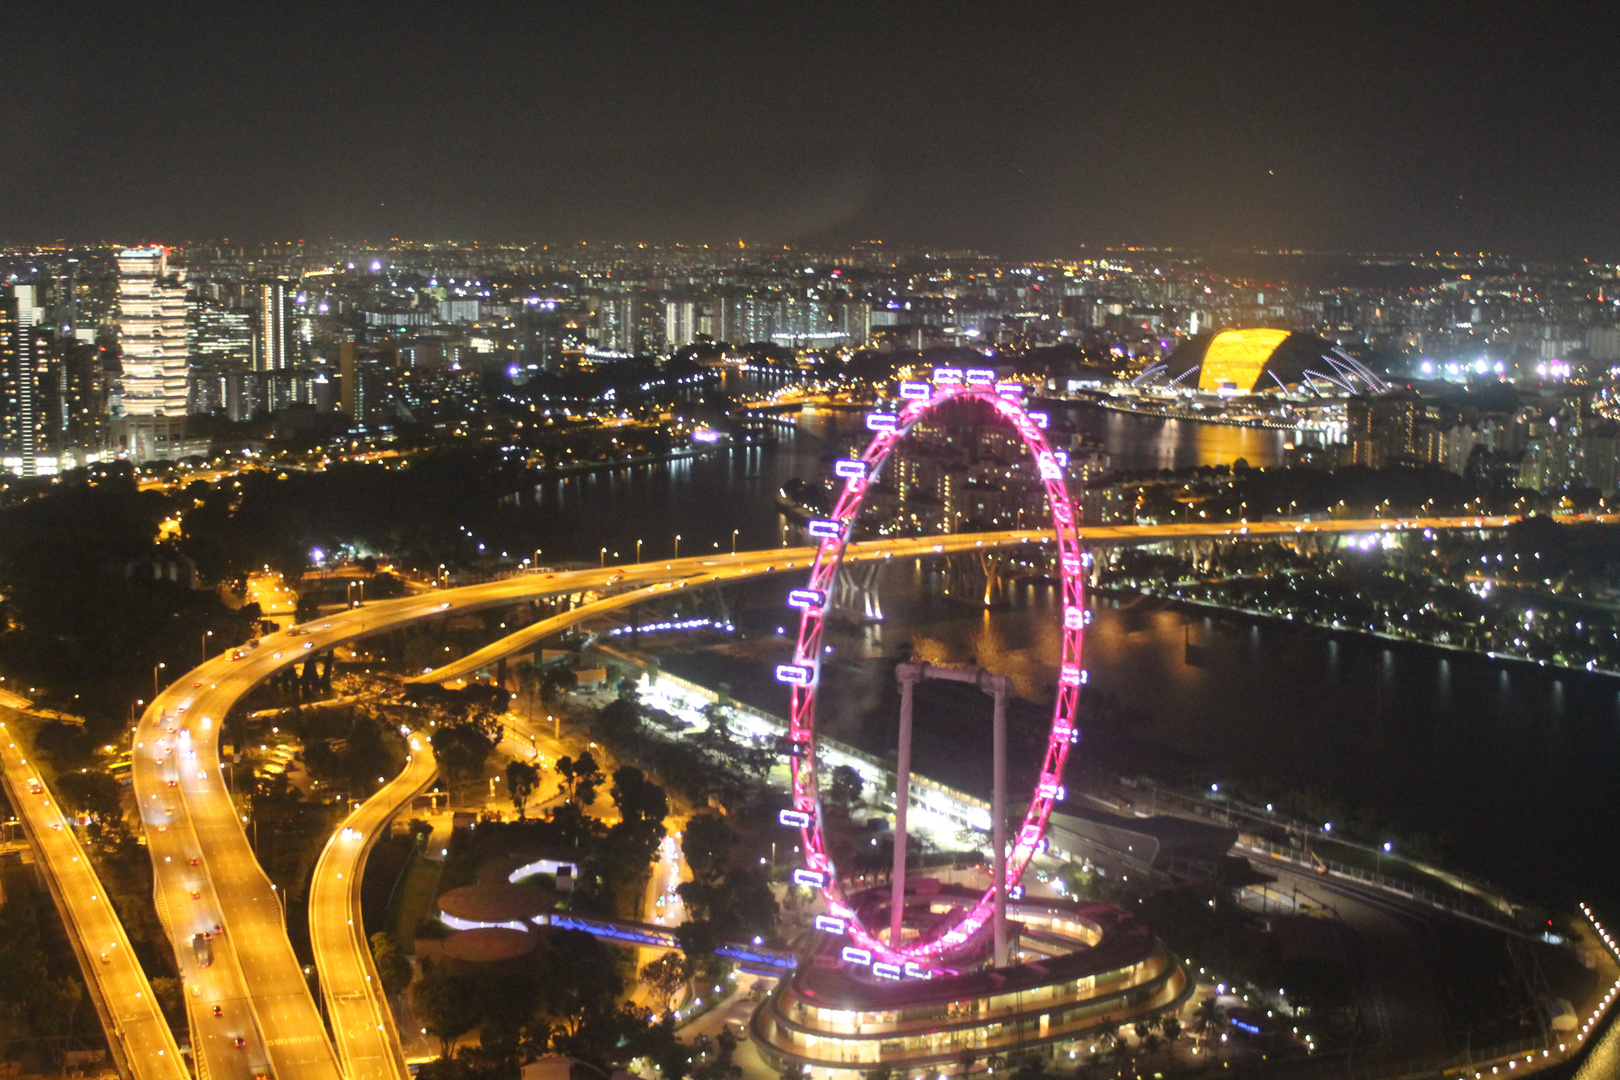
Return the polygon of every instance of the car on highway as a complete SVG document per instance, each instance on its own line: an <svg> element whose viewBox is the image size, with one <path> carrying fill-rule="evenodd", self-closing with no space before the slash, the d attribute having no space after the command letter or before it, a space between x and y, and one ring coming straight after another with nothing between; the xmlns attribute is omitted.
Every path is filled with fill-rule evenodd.
<svg viewBox="0 0 1620 1080"><path fill-rule="evenodd" d="M215 1017L221 1017L223 1014L223 1010L221 1006L216 1004L212 1008L212 1015Z"/></svg>
<svg viewBox="0 0 1620 1080"><path fill-rule="evenodd" d="M233 1041L233 1046L239 1049L246 1047L246 1041L244 1037L238 1036Z"/></svg>
<svg viewBox="0 0 1620 1080"><path fill-rule="evenodd" d="M200 891L196 890L192 890L190 893L192 900L199 900L201 897Z"/></svg>
<svg viewBox="0 0 1620 1080"><path fill-rule="evenodd" d="M171 788L175 788L179 785L177 779L170 779L168 782L168 786Z"/></svg>
<svg viewBox="0 0 1620 1080"><path fill-rule="evenodd" d="M39 795L44 793L44 787L40 780L31 777L28 781L28 787L31 794Z"/></svg>

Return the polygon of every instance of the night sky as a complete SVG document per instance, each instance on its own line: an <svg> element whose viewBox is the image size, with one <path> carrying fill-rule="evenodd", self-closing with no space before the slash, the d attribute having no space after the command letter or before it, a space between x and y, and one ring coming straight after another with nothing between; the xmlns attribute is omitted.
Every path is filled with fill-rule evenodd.
<svg viewBox="0 0 1620 1080"><path fill-rule="evenodd" d="M534 3L520 4L4 4L0 16L0 242L297 238L832 243L866 238L1039 257L1110 244L1426 251L1435 249L1620 258L1620 27L1609 6L1304 3L1051 4L1021 3Z"/></svg>

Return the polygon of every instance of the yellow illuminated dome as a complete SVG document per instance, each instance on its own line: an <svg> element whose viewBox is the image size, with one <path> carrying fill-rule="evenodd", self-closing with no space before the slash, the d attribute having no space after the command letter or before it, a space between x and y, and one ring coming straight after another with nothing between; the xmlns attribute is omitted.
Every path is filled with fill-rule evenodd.
<svg viewBox="0 0 1620 1080"><path fill-rule="evenodd" d="M1149 365L1133 382L1138 385L1222 395L1278 394L1333 397L1384 387L1381 379L1358 361L1315 334L1272 328L1227 329L1211 335L1199 335L1182 343L1165 359Z"/></svg>
<svg viewBox="0 0 1620 1080"><path fill-rule="evenodd" d="M1252 392L1259 381L1266 364L1279 345L1289 336L1289 331L1273 329L1238 329L1219 332L1210 343L1203 359L1198 384L1200 391L1213 392L1229 389L1242 393Z"/></svg>

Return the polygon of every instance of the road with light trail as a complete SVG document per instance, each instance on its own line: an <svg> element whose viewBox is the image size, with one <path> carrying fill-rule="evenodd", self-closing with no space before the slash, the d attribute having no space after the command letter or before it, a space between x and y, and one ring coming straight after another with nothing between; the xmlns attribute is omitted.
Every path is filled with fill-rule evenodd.
<svg viewBox="0 0 1620 1080"><path fill-rule="evenodd" d="M134 780L154 861L156 903L184 966L193 934L219 923L225 931L214 943L215 963L202 972L188 1001L211 1079L249 1078L267 1070L278 1080L335 1080L343 1072L281 923L281 908L271 884L257 863L219 765L219 719L252 688L278 671L343 643L427 620L560 595L626 591L548 620L548 633L613 608L702 584L809 568L818 548L796 547L550 573L536 573L369 604L269 636L255 649L216 656L172 685L149 707L137 729ZM1099 544L1447 529L1501 528L1514 517L1468 517L1082 527L1081 540ZM1050 532L1032 530L869 541L848 545L849 561L920 557L1042 543ZM414 681L443 681L471 673L498 656L531 648L541 632L533 626ZM210 1039L205 1010L217 1002L231 1006L218 1030L231 1038Z"/></svg>

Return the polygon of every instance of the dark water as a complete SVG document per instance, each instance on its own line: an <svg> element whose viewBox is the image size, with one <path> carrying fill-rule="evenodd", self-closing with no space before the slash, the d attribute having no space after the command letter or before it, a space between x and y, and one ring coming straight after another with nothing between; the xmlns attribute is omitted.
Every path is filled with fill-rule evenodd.
<svg viewBox="0 0 1620 1080"><path fill-rule="evenodd" d="M1620 870L1611 854L1620 819L1620 680L1495 663L1481 658L1287 626L1176 611L1154 602L1099 596L1084 650L1092 678L1083 696L1084 741L1073 763L1180 782L1241 782L1259 798L1307 790L1386 828L1374 834L1398 842L1421 835L1439 843L1448 863L1538 899L1620 899ZM884 572L884 624L834 633L817 716L820 729L881 756L893 750L898 702L892 664L904 646L933 662L982 665L1012 676L1020 700L1012 711L1014 767L1032 771L1044 742L1059 649L1053 589L1026 586L1011 611L977 612L921 594L920 571L895 564ZM989 701L973 691L927 683L918 693L917 769L978 794L988 792ZM737 697L782 715L787 697L767 666L785 659L792 641L769 636L786 618L775 614L762 584L754 594L760 606L739 624L756 638L704 654L676 648L665 655L668 669L710 682L728 681ZM1187 637L1207 651L1198 666L1187 664Z"/></svg>
<svg viewBox="0 0 1620 1080"><path fill-rule="evenodd" d="M522 494L528 524L512 555L520 558L522 544L541 548L543 560L598 560L605 545L609 562L634 560L639 537L644 559L669 558L679 534L682 554L731 550L734 528L740 550L782 544L784 523L773 500L778 490L790 477L817 478L827 462L866 442L859 417L849 412L824 411L807 415L773 444L737 447L714 457L557 478ZM1283 432L1155 419L1078 406L1062 409L1070 425L1103 443L1115 467L1134 470L1225 463L1244 457L1254 467L1282 462Z"/></svg>
<svg viewBox="0 0 1620 1080"><path fill-rule="evenodd" d="M1172 779L1241 781L1312 790L1390 826L1394 839L1422 833L1436 838L1461 866L1525 893L1548 899L1620 900L1620 863L1613 857L1620 820L1620 680L1547 670L1289 626L1218 618L1103 597L1087 639L1086 741L1075 760ZM740 448L717 459L553 482L540 492L545 547L595 561L603 543L629 559L639 535L647 558L668 557L678 531L683 554L730 549L735 528L741 549L782 543L782 522L771 498L787 477L814 475L821 459L842 454L859 435L849 414L821 414L773 447ZM1051 590L1033 585L1019 591L1013 609L986 613L945 603L925 588L926 566L894 564L883 571L884 624L835 633L819 719L826 733L882 755L892 748L897 699L891 666L902 647L930 660L981 664L1013 676L1018 692L1014 761L1032 765L1049 711L1058 642ZM769 673L791 645L772 631L790 623L781 596L800 582L783 579L744 587L728 596L746 638L697 655L670 642L669 667L709 682L727 681L739 698L781 714L787 697ZM1277 458L1277 433L1170 423L1090 410L1079 418L1124 468ZM928 684L919 700L918 769L973 791L988 784L988 704L977 692ZM1201 667L1185 663L1188 637L1208 650Z"/></svg>

